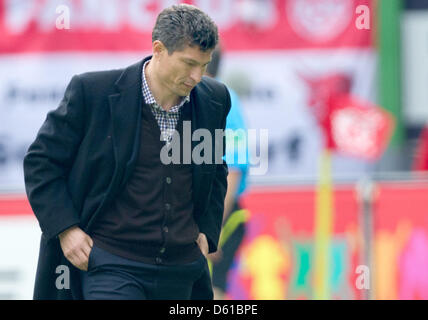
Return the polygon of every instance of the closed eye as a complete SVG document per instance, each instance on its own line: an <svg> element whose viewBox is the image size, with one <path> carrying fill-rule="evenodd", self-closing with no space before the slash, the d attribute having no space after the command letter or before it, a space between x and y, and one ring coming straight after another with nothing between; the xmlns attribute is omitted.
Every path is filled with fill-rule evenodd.
<svg viewBox="0 0 428 320"><path fill-rule="evenodd" d="M185 61L186 64L192 67L197 65L198 64L192 61Z"/></svg>

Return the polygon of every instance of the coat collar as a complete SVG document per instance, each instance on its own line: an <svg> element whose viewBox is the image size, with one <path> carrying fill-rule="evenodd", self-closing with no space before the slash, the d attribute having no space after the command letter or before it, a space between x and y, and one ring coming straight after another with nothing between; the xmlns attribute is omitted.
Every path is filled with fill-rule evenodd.
<svg viewBox="0 0 428 320"><path fill-rule="evenodd" d="M125 68L115 83L115 87L119 93L127 90L129 88L135 88L135 86L139 86L141 88L142 73L142 69L145 62L151 59L151 55L136 63Z"/></svg>

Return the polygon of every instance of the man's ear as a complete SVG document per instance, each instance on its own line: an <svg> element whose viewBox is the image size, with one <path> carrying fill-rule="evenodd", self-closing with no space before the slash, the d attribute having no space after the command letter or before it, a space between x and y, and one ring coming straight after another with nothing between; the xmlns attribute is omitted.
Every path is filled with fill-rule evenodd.
<svg viewBox="0 0 428 320"><path fill-rule="evenodd" d="M162 54L166 52L167 50L164 44L159 40L155 40L152 44L152 49L153 55L154 57L158 57Z"/></svg>

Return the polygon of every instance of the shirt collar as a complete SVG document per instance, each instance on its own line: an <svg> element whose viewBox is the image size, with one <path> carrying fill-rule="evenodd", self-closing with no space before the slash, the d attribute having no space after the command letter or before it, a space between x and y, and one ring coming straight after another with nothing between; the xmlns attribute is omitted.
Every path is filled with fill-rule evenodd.
<svg viewBox="0 0 428 320"><path fill-rule="evenodd" d="M145 69L150 60L147 60L144 64L142 70L142 86L143 96L146 104L151 105L155 108L160 110L164 110L165 111L156 101L153 95L152 94L147 82L145 73ZM169 112L178 112L181 107L186 103L190 101L190 95L187 96L182 98L181 102L177 105L172 107Z"/></svg>

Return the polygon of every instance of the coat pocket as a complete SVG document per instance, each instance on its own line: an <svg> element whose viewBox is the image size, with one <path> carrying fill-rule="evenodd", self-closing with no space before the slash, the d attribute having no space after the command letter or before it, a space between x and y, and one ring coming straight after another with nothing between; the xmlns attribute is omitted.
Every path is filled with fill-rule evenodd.
<svg viewBox="0 0 428 320"><path fill-rule="evenodd" d="M96 250L96 246L94 245L93 245L89 254L88 259L88 267L87 271L89 272L93 269L94 265L94 251Z"/></svg>

